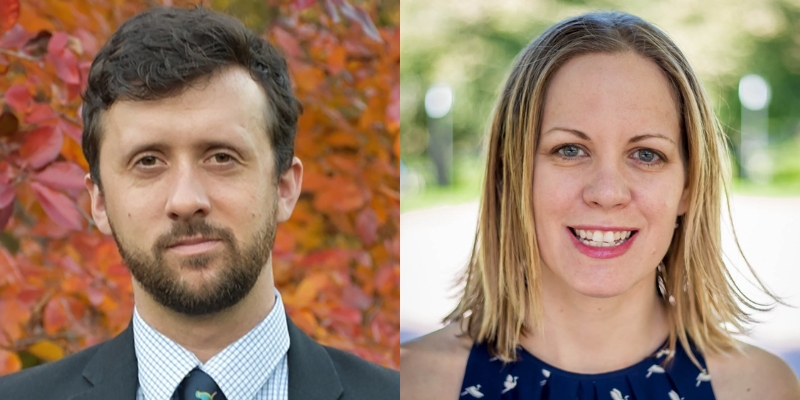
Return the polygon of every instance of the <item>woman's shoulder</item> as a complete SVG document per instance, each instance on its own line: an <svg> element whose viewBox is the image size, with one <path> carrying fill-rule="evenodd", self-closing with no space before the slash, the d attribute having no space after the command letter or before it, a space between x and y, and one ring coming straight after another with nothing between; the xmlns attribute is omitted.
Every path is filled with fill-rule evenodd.
<svg viewBox="0 0 800 400"><path fill-rule="evenodd" d="M458 399L464 374L472 345L472 340L463 336L461 328L456 324L451 324L441 329L401 345L401 399Z"/></svg>
<svg viewBox="0 0 800 400"><path fill-rule="evenodd" d="M705 355L706 363L711 379L712 386L717 400L779 399L794 400L800 399L800 382L795 374L785 361L773 354L758 347L740 342L740 352L733 350L726 353Z"/></svg>

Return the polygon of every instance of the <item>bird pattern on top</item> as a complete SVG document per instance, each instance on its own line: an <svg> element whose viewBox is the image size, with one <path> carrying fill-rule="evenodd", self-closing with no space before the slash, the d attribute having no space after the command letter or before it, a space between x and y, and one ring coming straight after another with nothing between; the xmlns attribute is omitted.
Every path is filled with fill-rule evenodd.
<svg viewBox="0 0 800 400"><path fill-rule="evenodd" d="M489 355L487 345L475 344L470 354L463 382L461 397L491 400L507 399L522 400L551 400L565 398L587 400L643 400L653 398L668 400L713 400L714 396L710 386L711 376L705 368L704 357L693 348L693 353L704 368L700 370L690 360L686 352L679 345L670 363L663 363L665 357L671 354L664 344L659 350L635 365L616 371L593 375L571 373L551 366L520 348L518 360L505 363ZM650 397L655 393L663 393L655 397ZM524 377L534 377L530 381Z"/></svg>

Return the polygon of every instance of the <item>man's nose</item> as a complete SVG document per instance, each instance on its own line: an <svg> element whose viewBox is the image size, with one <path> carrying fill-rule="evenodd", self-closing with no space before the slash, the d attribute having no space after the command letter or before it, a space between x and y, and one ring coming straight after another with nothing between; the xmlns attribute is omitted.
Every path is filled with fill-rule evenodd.
<svg viewBox="0 0 800 400"><path fill-rule="evenodd" d="M591 173L587 174L587 179L583 192L584 201L589 205L593 207L599 207L605 209L612 209L627 205L631 199L631 194L629 183L624 174L623 166L608 163L604 165L597 165L597 168Z"/></svg>
<svg viewBox="0 0 800 400"><path fill-rule="evenodd" d="M168 200L166 206L166 212L170 219L187 221L197 217L205 217L210 211L210 201L208 195L207 189L198 175L198 173L189 167L183 167L178 170L171 186Z"/></svg>

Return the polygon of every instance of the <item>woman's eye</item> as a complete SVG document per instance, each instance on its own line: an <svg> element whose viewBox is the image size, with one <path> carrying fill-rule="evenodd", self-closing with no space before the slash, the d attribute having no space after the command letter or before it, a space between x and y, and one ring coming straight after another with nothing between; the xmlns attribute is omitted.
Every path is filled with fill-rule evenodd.
<svg viewBox="0 0 800 400"><path fill-rule="evenodd" d="M568 158L572 158L577 157L582 155L583 152L584 151L577 146L573 145L567 145L558 149L558 153L564 157Z"/></svg>
<svg viewBox="0 0 800 400"><path fill-rule="evenodd" d="M632 155L638 160L647 163L652 163L660 159L660 158L654 151L646 149L642 149L637 151Z"/></svg>

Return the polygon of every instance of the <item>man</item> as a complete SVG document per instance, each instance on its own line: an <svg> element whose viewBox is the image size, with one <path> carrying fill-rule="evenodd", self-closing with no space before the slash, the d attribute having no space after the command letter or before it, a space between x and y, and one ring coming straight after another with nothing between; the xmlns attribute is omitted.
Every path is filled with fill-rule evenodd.
<svg viewBox="0 0 800 400"><path fill-rule="evenodd" d="M113 400L390 399L399 399L399 374L346 353L317 344L292 324L274 287L270 256L277 223L289 219L300 192L303 166L292 152L300 106L291 89L285 61L269 43L259 38L234 19L203 9L158 8L142 13L123 24L99 52L90 70L83 111L83 149L91 169L85 180L91 196L92 214L100 231L114 236L124 261L131 272L136 306L131 326L116 338L55 362L0 378L1 399L50 400Z"/></svg>

